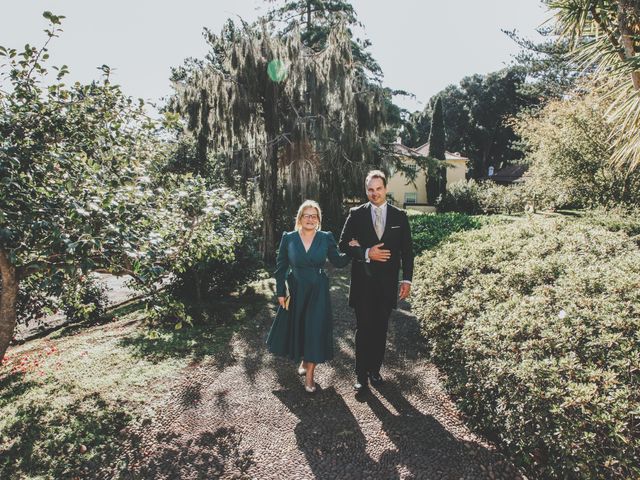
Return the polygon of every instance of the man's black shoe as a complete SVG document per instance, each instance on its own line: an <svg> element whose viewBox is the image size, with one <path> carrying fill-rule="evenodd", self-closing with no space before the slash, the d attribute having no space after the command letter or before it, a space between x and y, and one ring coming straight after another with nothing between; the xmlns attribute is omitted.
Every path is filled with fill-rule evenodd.
<svg viewBox="0 0 640 480"><path fill-rule="evenodd" d="M362 380L358 379L354 385L353 386L353 387L356 392L356 393L360 393L364 392L368 390L368 383L366 379Z"/></svg>
<svg viewBox="0 0 640 480"><path fill-rule="evenodd" d="M383 383L383 379L380 374L381 373L372 373L370 374L369 375L369 379L371 383L371 384L375 386L380 385Z"/></svg>

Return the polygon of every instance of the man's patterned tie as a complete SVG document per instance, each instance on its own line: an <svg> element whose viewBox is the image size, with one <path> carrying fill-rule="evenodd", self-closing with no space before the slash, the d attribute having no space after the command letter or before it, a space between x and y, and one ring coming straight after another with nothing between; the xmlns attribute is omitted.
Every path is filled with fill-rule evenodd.
<svg viewBox="0 0 640 480"><path fill-rule="evenodd" d="M379 240L380 239L382 238L384 232L384 228L382 214L382 209L379 207L374 207L375 218L375 222L374 227Z"/></svg>

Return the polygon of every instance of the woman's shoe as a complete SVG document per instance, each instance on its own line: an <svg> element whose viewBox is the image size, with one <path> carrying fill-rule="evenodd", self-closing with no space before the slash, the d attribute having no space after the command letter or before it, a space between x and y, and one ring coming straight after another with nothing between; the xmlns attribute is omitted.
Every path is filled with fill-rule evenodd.
<svg viewBox="0 0 640 480"><path fill-rule="evenodd" d="M300 376L306 375L306 369L302 367L298 367L297 372Z"/></svg>
<svg viewBox="0 0 640 480"><path fill-rule="evenodd" d="M315 393L316 389L316 386L315 381L313 386L304 385L306 392L311 393Z"/></svg>

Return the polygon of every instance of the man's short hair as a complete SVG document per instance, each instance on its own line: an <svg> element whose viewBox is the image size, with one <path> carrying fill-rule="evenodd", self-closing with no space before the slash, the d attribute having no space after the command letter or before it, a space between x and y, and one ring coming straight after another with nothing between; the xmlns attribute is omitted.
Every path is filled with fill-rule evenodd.
<svg viewBox="0 0 640 480"><path fill-rule="evenodd" d="M365 179L365 187L366 187L371 179L376 178L380 178L383 182L385 189L387 185L387 181L386 176L381 170L372 170L370 171L369 171Z"/></svg>

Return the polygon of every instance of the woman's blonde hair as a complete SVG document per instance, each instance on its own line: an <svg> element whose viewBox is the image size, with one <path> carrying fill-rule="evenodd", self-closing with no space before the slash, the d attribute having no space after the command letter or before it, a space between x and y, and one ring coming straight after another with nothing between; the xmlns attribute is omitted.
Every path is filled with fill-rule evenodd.
<svg viewBox="0 0 640 480"><path fill-rule="evenodd" d="M319 230L321 229L321 225L322 217L321 209L319 205L316 201L310 200L305 200L300 206L297 213L296 217L295 226L295 230L300 230L302 227L301 221L304 210L308 208L313 208L316 210L318 217L318 223L316 229Z"/></svg>

